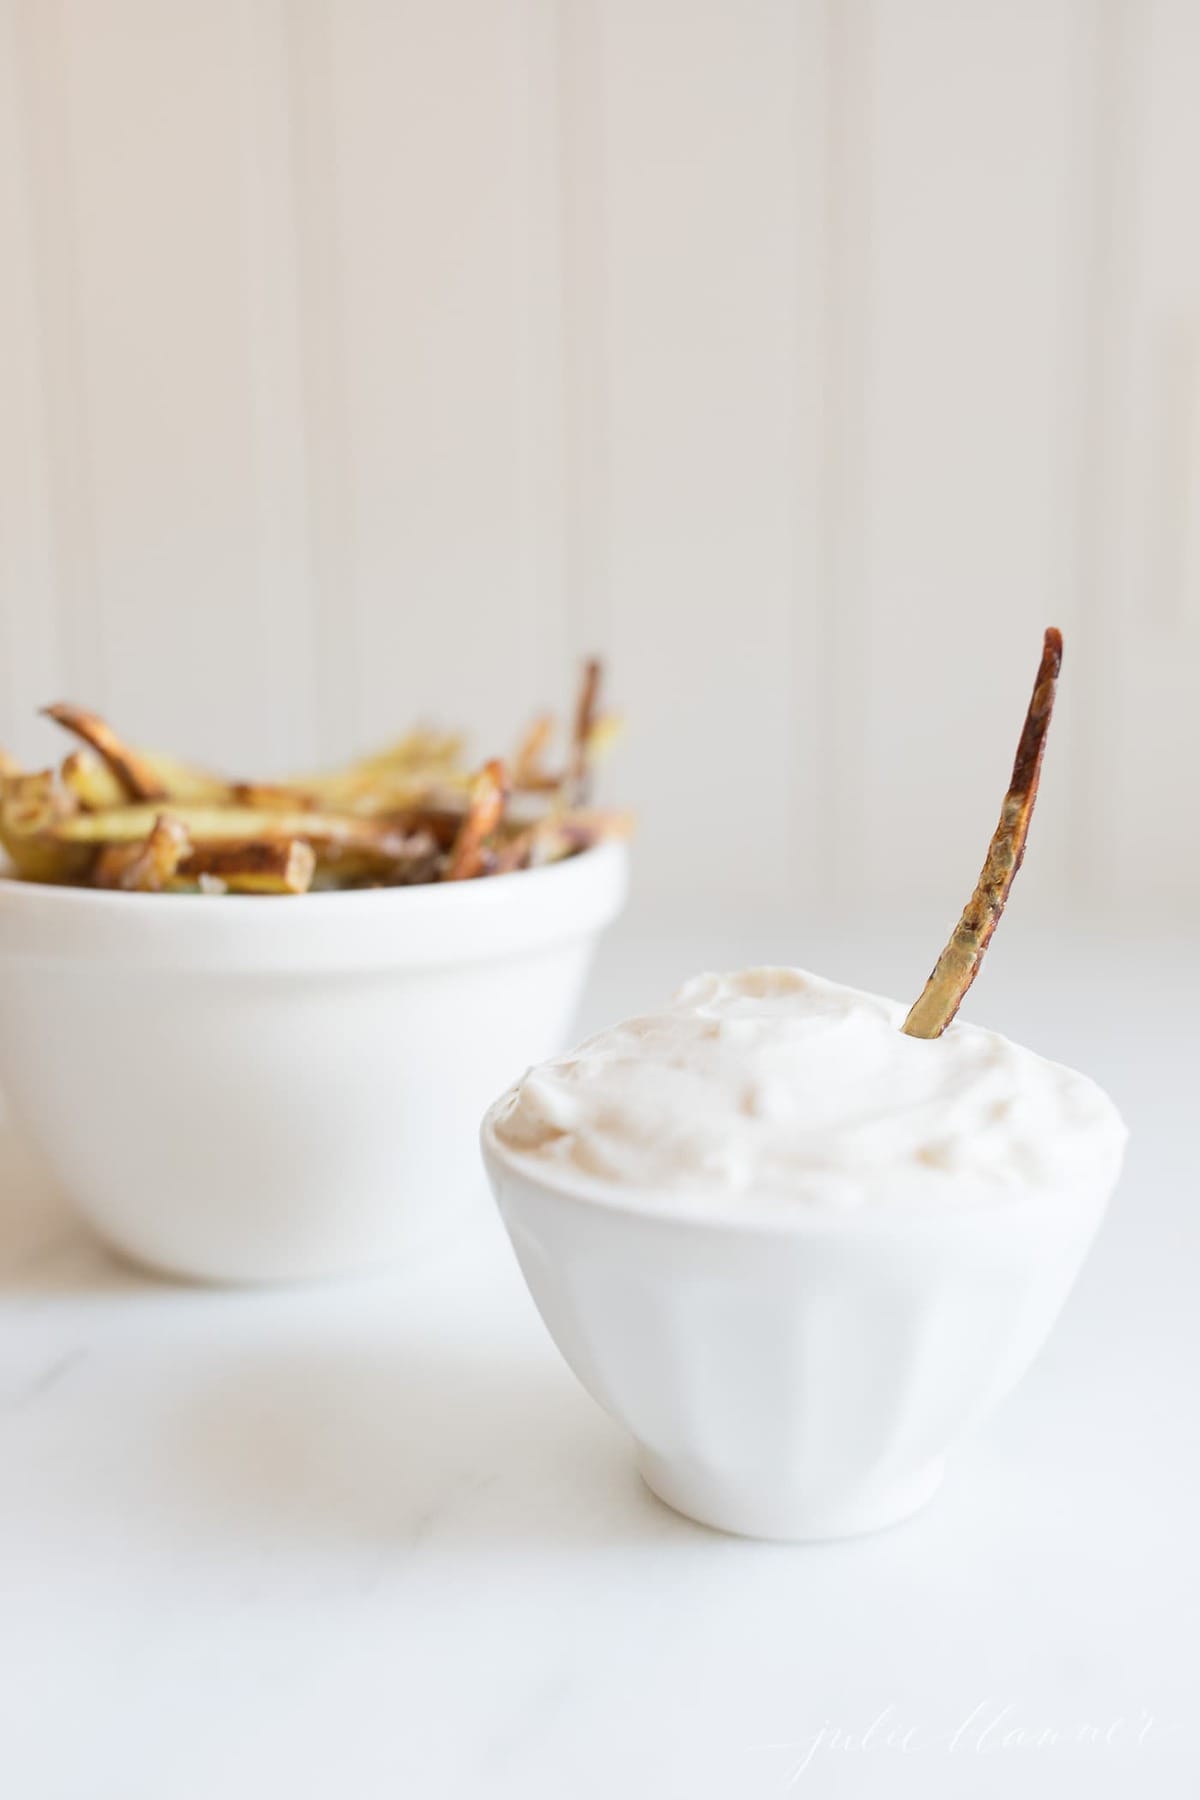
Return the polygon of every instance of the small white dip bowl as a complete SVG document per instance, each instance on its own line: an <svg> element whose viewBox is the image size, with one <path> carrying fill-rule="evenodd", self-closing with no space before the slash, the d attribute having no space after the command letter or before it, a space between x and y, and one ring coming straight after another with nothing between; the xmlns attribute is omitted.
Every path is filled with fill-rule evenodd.
<svg viewBox="0 0 1200 1800"><path fill-rule="evenodd" d="M1117 1177L1085 1190L987 1197L965 1192L961 1208L915 1211L756 1208L744 1195L728 1202L616 1188L508 1148L494 1131L507 1094L483 1120L482 1149L492 1186L529 1289L559 1350L590 1394L634 1435L638 1468L649 1487L671 1507L699 1521L740 1535L781 1540L823 1539L866 1532L901 1520L933 1496L948 1447L1018 1381L1043 1344L1079 1271Z"/></svg>
<svg viewBox="0 0 1200 1800"><path fill-rule="evenodd" d="M127 1255L168 1272L214 1281L267 1282L329 1276L386 1262L462 1221L463 1201L480 1185L475 1141L479 1111L511 1071L555 1053L567 1034L598 935L620 910L627 887L626 849L611 843L542 869L452 884L270 898L124 894L0 881L0 1086L63 1187L99 1232Z"/></svg>

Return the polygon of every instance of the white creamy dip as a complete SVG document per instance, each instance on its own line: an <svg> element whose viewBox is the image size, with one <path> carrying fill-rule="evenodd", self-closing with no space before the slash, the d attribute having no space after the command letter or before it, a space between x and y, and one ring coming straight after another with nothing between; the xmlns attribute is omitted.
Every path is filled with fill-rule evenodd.
<svg viewBox="0 0 1200 1800"><path fill-rule="evenodd" d="M1090 1080L976 1025L955 1022L935 1041L906 1036L903 1005L792 969L758 968L736 973L697 975L664 1009L607 1029L570 1054L530 1070L496 1111L495 1134L511 1150L591 1179L628 1188L740 1195L833 1208L944 1199L949 1205L1115 1176L1127 1132L1111 1100Z"/></svg>

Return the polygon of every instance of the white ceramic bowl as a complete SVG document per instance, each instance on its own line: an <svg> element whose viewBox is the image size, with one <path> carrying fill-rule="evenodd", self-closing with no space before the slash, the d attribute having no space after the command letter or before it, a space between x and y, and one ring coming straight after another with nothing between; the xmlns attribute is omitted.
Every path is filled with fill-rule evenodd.
<svg viewBox="0 0 1200 1800"><path fill-rule="evenodd" d="M0 1086L80 1211L121 1251L163 1270L210 1280L277 1281L333 1275L390 1260L453 1225L479 1179L476 1140L478 1114L503 1079L562 1047L597 938L622 906L628 878L625 848L607 844L544 869L455 884L281 898L117 894L0 880Z"/></svg>
<svg viewBox="0 0 1200 1800"><path fill-rule="evenodd" d="M757 1210L740 1198L721 1210L680 1197L619 1191L507 1149L493 1128L507 1095L485 1117L481 1141L489 1176L527 1284L558 1349L592 1396L633 1434L639 1469L650 1488L675 1509L709 1525L753 1537L796 1540L848 1536L897 1522L930 1499L941 1478L946 1450L1025 1372L1052 1327L1101 1219L1119 1169L1098 1189L1017 1197L920 1213Z"/></svg>

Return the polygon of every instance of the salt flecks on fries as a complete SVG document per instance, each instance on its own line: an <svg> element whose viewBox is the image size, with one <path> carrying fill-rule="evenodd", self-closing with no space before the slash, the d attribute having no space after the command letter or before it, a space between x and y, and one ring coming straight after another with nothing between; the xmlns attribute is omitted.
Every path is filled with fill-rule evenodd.
<svg viewBox="0 0 1200 1800"><path fill-rule="evenodd" d="M281 781L229 780L175 758L127 745L104 719L80 707L57 703L46 714L80 741L58 768L26 772L0 750L0 842L17 877L35 882L97 887L115 892L294 895L316 890L398 886L477 879L558 861L630 830L629 816L588 806L595 761L616 735L617 721L599 710L601 666L594 658L586 664L560 773L548 765L555 720L542 714L520 740L510 764L494 757L476 771L465 763L461 737L421 729L341 770Z"/></svg>

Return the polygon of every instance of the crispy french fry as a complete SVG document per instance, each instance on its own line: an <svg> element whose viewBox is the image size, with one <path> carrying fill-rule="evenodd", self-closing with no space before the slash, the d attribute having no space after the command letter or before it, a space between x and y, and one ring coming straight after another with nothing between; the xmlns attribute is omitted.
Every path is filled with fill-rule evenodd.
<svg viewBox="0 0 1200 1800"><path fill-rule="evenodd" d="M597 717L597 710L602 677L602 663L594 657L585 661L575 715L570 758L564 782L565 798L570 805L583 805L590 796L592 782L589 748Z"/></svg>
<svg viewBox="0 0 1200 1800"><path fill-rule="evenodd" d="M66 703L59 703L44 708L44 714L94 748L120 783L128 797L135 800L154 800L166 798L166 792L157 774L142 757L141 753L125 745L105 722L93 713Z"/></svg>
<svg viewBox="0 0 1200 1800"><path fill-rule="evenodd" d="M467 813L462 823L443 873L443 879L449 881L470 879L482 873L485 861L485 841L498 827L503 817L508 797L508 777L503 761L493 760L488 762L476 777L471 787Z"/></svg>
<svg viewBox="0 0 1200 1800"><path fill-rule="evenodd" d="M151 830L143 842L128 844L109 844L102 849L93 867L91 880L94 886L133 892L161 892L173 879L190 849L190 843L186 829L178 819L164 813L157 817Z"/></svg>
<svg viewBox="0 0 1200 1800"><path fill-rule="evenodd" d="M560 778L548 772L544 764L545 753L554 733L556 724L553 714L547 713L538 716L531 722L518 744L512 763L512 784L514 789L529 792L553 791L558 787Z"/></svg>
<svg viewBox="0 0 1200 1800"><path fill-rule="evenodd" d="M22 767L15 757L5 750L0 749L0 779L12 777L22 773Z"/></svg>
<svg viewBox="0 0 1200 1800"><path fill-rule="evenodd" d="M157 751L142 751L141 758L171 800L196 804L226 804L232 800L232 785L223 778L183 760Z"/></svg>
<svg viewBox="0 0 1200 1800"><path fill-rule="evenodd" d="M429 831L397 831L379 839L377 843L354 845L328 844L321 847L318 856L318 886L333 887L410 885L435 879L439 871L442 854L437 841Z"/></svg>
<svg viewBox="0 0 1200 1800"><path fill-rule="evenodd" d="M570 764L561 775L550 774L543 762L554 721L540 717L522 740L517 762L524 789L511 811L504 765L495 761L474 773L463 767L461 738L423 728L337 771L294 780L232 780L164 754L130 747L96 714L62 702L46 714L83 741L63 761L62 769L26 777L0 752L0 839L18 875L43 881L78 882L142 892L288 892L459 880L568 855L608 834L576 804L588 783L591 761L611 733L613 723L596 712L600 664L587 664L575 714Z"/></svg>
<svg viewBox="0 0 1200 1800"><path fill-rule="evenodd" d="M315 796L295 787L284 784L274 784L247 782L239 782L232 785L229 796L233 804L268 811L290 812L316 810L318 802Z"/></svg>
<svg viewBox="0 0 1200 1800"><path fill-rule="evenodd" d="M173 806L171 815L185 830L200 861L185 860L178 871L180 885L193 884L200 871L228 881L230 891L277 891L275 863L266 868L263 882L256 882L257 868L247 871L248 883L237 878L244 872L235 866L231 872L202 860L225 844L238 854L247 845L271 846L277 853L298 840L311 845L324 886L360 885L369 882L403 885L436 877L440 840L450 844L462 825L462 814L435 820L441 836L402 817L395 819L297 812L288 814L246 807ZM79 814L51 827L65 845L87 844L135 851L143 844L158 814L155 808L140 805L94 814ZM105 855L105 870L124 867L122 859Z"/></svg>
<svg viewBox="0 0 1200 1800"><path fill-rule="evenodd" d="M316 855L311 844L300 838L279 840L249 840L215 843L195 843L179 866L179 876L183 882L203 883L220 882L224 891L248 894L297 894L306 892L311 887L316 866Z"/></svg>
<svg viewBox="0 0 1200 1800"><path fill-rule="evenodd" d="M458 769L464 750L464 744L461 735L422 727L407 733L397 741L379 751L360 759L342 774L365 774L376 776L386 772L446 770Z"/></svg>
<svg viewBox="0 0 1200 1800"><path fill-rule="evenodd" d="M364 757L342 769L301 777L295 785L317 797L320 802L336 807L369 805L382 794L399 803L419 801L431 788L445 783L459 788L466 778L460 765L464 746L460 737L423 728L411 732L380 751Z"/></svg>
<svg viewBox="0 0 1200 1800"><path fill-rule="evenodd" d="M0 788L0 803L5 824L12 832L21 836L40 834L52 828L71 812L71 803L63 794L53 769L4 776Z"/></svg>
<svg viewBox="0 0 1200 1800"><path fill-rule="evenodd" d="M110 768L89 750L77 750L68 754L61 765L60 774L63 784L85 810L98 811L125 805L129 796Z"/></svg>
<svg viewBox="0 0 1200 1800"><path fill-rule="evenodd" d="M604 713L596 718L589 733L587 741L587 756L590 763L594 766L597 761L607 755L624 732L624 719L618 713Z"/></svg>
<svg viewBox="0 0 1200 1800"><path fill-rule="evenodd" d="M1045 632L1043 652L1001 814L977 886L921 994L907 1016L902 1030L920 1038L937 1038L952 1021L979 968L1023 858L1030 821L1037 796L1046 737L1051 718L1062 657L1062 634L1052 627Z"/></svg>
<svg viewBox="0 0 1200 1800"><path fill-rule="evenodd" d="M362 774L315 782L305 789L323 810L350 812L366 816L418 808L463 805L471 777L466 771L420 771L386 770L374 775Z"/></svg>
<svg viewBox="0 0 1200 1800"><path fill-rule="evenodd" d="M0 777L0 840L17 874L24 879L41 882L71 882L80 878L90 866L93 854L91 848L62 841L57 835L69 817L75 800L62 789L54 769Z"/></svg>
<svg viewBox="0 0 1200 1800"><path fill-rule="evenodd" d="M179 819L194 842L208 841L231 842L266 839L281 840L303 837L317 846L325 843L367 848L392 841L402 827L388 818L370 818L299 811L288 813L249 807L190 806L185 804L171 807L172 816ZM116 843L142 839L147 835L162 808L139 804L97 813L80 813L60 822L54 829L64 841L76 843Z"/></svg>

